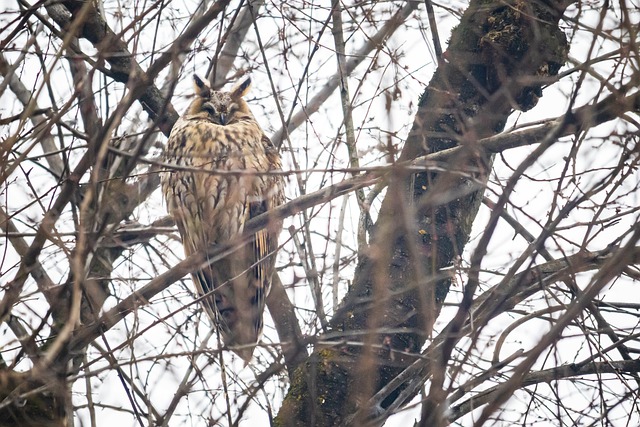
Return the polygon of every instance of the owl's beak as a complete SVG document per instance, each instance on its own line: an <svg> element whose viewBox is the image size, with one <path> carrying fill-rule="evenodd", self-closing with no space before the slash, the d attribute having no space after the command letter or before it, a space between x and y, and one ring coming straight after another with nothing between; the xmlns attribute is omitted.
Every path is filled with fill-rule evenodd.
<svg viewBox="0 0 640 427"><path fill-rule="evenodd" d="M219 117L221 125L226 125L226 118L227 120L226 114L220 112Z"/></svg>

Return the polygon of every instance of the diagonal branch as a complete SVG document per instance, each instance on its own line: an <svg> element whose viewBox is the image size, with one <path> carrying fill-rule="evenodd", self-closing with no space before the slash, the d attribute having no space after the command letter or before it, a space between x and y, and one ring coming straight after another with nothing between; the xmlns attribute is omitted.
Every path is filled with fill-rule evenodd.
<svg viewBox="0 0 640 427"><path fill-rule="evenodd" d="M608 374L620 375L626 373L631 375L640 373L640 360L625 360L623 361L617 361L595 362L583 365L576 364L564 365L548 369L528 373L522 380L521 387L526 387L542 383L547 383L579 376L591 375ZM500 384L483 391L462 403L451 407L450 412L449 421L454 421L474 410L492 401L498 393L502 385Z"/></svg>
<svg viewBox="0 0 640 427"><path fill-rule="evenodd" d="M48 3L46 7L50 17L63 29L68 28L74 20L74 16L84 8L89 8L80 31L82 37L89 40L111 66L111 75L117 82L126 83L132 78L136 79L138 97L143 108L148 113L164 134L168 136L172 127L178 116L172 105L165 100L160 91L153 83L154 78L175 59L180 55L186 53L189 47L204 28L210 24L224 9L229 0L221 0L216 2L200 17L191 23L163 54L150 66L146 73L142 69L120 37L113 32L99 12L92 3L68 0L61 3Z"/></svg>
<svg viewBox="0 0 640 427"><path fill-rule="evenodd" d="M213 73L208 77L212 88L220 88L227 83L227 76L232 68L241 46L247 34L253 23L253 17L258 15L264 4L264 0L248 0L247 3L238 14L228 32L223 39L224 45L221 51L213 58L209 68Z"/></svg>
<svg viewBox="0 0 640 427"><path fill-rule="evenodd" d="M79 329L70 344L71 352L81 349L139 307L148 304L153 297L176 281L202 267L225 257L233 253L240 247L248 242L254 234L268 226L271 221L283 219L309 208L317 204L327 202L356 190L370 185L374 182L376 173L369 173L298 198L280 206L247 222L242 234L223 244L213 246L207 251L196 252L127 297L93 323ZM296 360L295 354L291 360Z"/></svg>
<svg viewBox="0 0 640 427"><path fill-rule="evenodd" d="M532 78L556 75L567 57L567 40L558 23L568 3L558 2L478 1L471 1L457 28L453 30L446 55L420 100L414 123L400 155L400 162L410 162L419 157L458 146L463 148L439 171L396 174L382 204L370 245L370 254L359 260L351 289L331 322L332 329L357 340L363 331L384 329L407 332L379 334L374 341L378 344L375 354L376 365L366 371L362 369L363 345L351 345L339 351L316 350L300 373L299 386L291 387L276 420L282 424L305 425L312 419L319 425L362 424L379 408L361 405L375 390L390 382L415 360L449 291L450 277L445 271L462 252L469 238L472 224L481 202L482 188L488 177L493 159L476 142L502 131L507 118L514 109L527 110L535 105L542 84L532 83ZM402 395L405 399L413 396L395 388L381 406L386 407ZM375 387L363 391L359 384L366 375ZM314 411L318 394L323 398L323 409ZM442 367L436 366L433 374L444 375ZM544 42L538 34L545 34Z"/></svg>
<svg viewBox="0 0 640 427"><path fill-rule="evenodd" d="M6 59L4 55L0 52L0 73L4 79L3 84L8 83L10 89L16 96L25 109L29 108L30 103L35 102L32 98L32 92L27 89L20 79L14 72L13 68ZM61 178L65 168L61 159L57 154L58 149L50 132L41 133L39 138L43 151L46 155L44 156L52 172L56 177ZM47 120L41 113L29 116L34 128L41 128ZM34 112L43 110L34 105ZM15 63L16 67L19 64Z"/></svg>
<svg viewBox="0 0 640 427"><path fill-rule="evenodd" d="M554 283L569 279L579 273L588 271L601 270L606 263L617 260L622 256L629 258L629 264L640 264L640 246L632 249L606 249L601 251L590 253L581 252L559 260L555 260L534 266L530 269L514 276L509 282L492 287L476 298L470 310L474 313L473 320L467 319L456 338L458 340L465 336L469 336L476 331L475 325L485 325L492 319L512 309L524 299L549 287ZM440 352L443 345L450 337L447 333L441 333L433 339L428 348L422 352L425 357L419 359L379 390L363 408L370 407L379 407L384 400L393 395L394 391L406 384L406 394L411 396L411 389L417 391L431 375L433 367L433 360L427 355ZM392 405L379 415L381 419L385 419L405 401L399 397ZM451 327L447 325L445 332ZM513 289L519 289L514 294Z"/></svg>
<svg viewBox="0 0 640 427"><path fill-rule="evenodd" d="M367 40L367 42L356 51L351 54L351 58L345 63L345 76L350 75L368 56L375 49L379 49L384 45L384 41L388 39L406 20L419 6L419 2L415 1L409 1L393 16L389 19L377 33ZM317 111L335 90L340 85L341 77L336 73L327 82L321 91L320 91L302 108L294 114L286 124L286 130L284 127L275 132L271 139L275 146L280 146L288 134L298 127Z"/></svg>

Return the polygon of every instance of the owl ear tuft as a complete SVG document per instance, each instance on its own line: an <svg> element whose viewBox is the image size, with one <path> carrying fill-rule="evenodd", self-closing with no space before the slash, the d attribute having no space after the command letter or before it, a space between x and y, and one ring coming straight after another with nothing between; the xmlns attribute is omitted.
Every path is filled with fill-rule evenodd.
<svg viewBox="0 0 640 427"><path fill-rule="evenodd" d="M230 91L230 95L233 99L237 99L242 97L246 95L249 91L251 86L251 78L248 76L246 76L240 80L236 82Z"/></svg>
<svg viewBox="0 0 640 427"><path fill-rule="evenodd" d="M194 82L194 90L196 94L201 97L206 98L210 97L211 90L209 84L207 80L202 80L198 75L194 74L193 76Z"/></svg>

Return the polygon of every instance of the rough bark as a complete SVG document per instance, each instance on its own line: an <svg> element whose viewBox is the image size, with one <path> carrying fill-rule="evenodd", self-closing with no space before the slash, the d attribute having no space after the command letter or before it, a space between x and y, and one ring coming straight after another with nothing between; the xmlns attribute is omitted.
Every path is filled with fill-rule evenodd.
<svg viewBox="0 0 640 427"><path fill-rule="evenodd" d="M0 370L0 427L18 426L25 427L63 427L67 425L65 411L67 395L66 379L52 374L45 375L41 372L36 379L31 374L5 370ZM25 396L25 392L31 392Z"/></svg>
<svg viewBox="0 0 640 427"><path fill-rule="evenodd" d="M432 80L421 97L413 126L398 160L396 172L388 182L389 187L368 250L361 255L351 290L333 319L327 339L336 342L335 346L318 349L298 370L275 424L298 426L306 425L333 426L347 423L362 424L366 419L349 419L358 406L412 362L430 334L432 325L449 290L451 275L445 271L463 251L482 198L483 188L492 164L492 157L478 148L476 141L499 133L512 110L530 110L536 103L546 77L555 75L566 60L568 42L557 24L569 2L554 1L472 1L452 35L449 45ZM448 149L455 146L466 147L438 170L411 174L402 168L403 163L423 155ZM381 404L385 407L396 399L401 386ZM374 417L379 410L371 408L360 412Z"/></svg>

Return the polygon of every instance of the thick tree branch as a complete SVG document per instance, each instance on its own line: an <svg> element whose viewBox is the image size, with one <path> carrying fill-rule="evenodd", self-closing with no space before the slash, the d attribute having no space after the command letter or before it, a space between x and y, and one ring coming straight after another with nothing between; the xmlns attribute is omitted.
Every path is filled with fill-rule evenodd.
<svg viewBox="0 0 640 427"><path fill-rule="evenodd" d="M73 0L68 0L61 3L48 3L47 8L48 13L59 26L64 29L68 28L74 19L75 14L79 14L83 8L88 8L88 12L83 13L84 21L80 31L80 35L91 42L101 55L111 66L111 75L117 82L126 83L132 78L136 79L136 92L143 107L165 135L169 135L170 131L178 116L173 107L164 97L159 89L152 83L156 76L177 57L185 53L190 45L205 27L211 23L225 7L228 1L217 1L200 17L191 23L163 54L144 72L120 37L113 32L99 12L91 3Z"/></svg>
<svg viewBox="0 0 640 427"><path fill-rule="evenodd" d="M293 379L295 369L309 356L303 338L297 318L295 314L294 306L288 296L285 288L280 279L279 275L276 272L273 277L272 288L266 302L270 313L273 319L280 341L289 378Z"/></svg>
<svg viewBox="0 0 640 427"><path fill-rule="evenodd" d="M455 338L457 342L464 337L468 337L478 332L476 325L486 325L492 319L511 310L520 302L539 292L543 292L555 283L569 280L577 274L582 272L600 270L606 263L624 256L630 259L629 265L636 265L640 263L640 246L632 249L608 249L592 253L580 253L534 266L530 269L516 275L506 283L499 284L487 290L476 298L470 310L474 314L472 319L467 320ZM422 352L423 356L384 386L363 408L381 407L383 401L394 395L394 391L406 387L405 395L411 395L411 389L414 393L432 376L433 360L429 355L440 352L444 343L452 337L447 333L451 328L447 326L442 333L433 338L429 347ZM378 420L384 420L394 412L404 401L400 396L387 408L378 415Z"/></svg>
<svg viewBox="0 0 640 427"><path fill-rule="evenodd" d="M231 70L235 61L243 41L245 40L247 34L253 23L253 16L257 16L264 4L264 0L248 0L247 3L238 14L232 26L221 42L225 42L222 49L212 60L208 72L213 71L209 77L211 87L219 89L227 83L227 75Z"/></svg>
<svg viewBox="0 0 640 427"><path fill-rule="evenodd" d="M494 2L472 1L459 26L453 30L449 48L421 99L414 124L400 156L401 162L457 146L461 147L458 155L449 159L445 172L395 175L384 200L372 239L371 254L363 257L357 268L352 288L331 323L334 330L344 332L405 328L406 333L382 334L368 340L390 350L404 350L391 361L388 350L378 351L378 388L388 383L414 360L406 353L417 352L428 335L441 304L448 292L450 279L439 270L448 267L464 248L482 196L473 186L486 182L492 161L491 156L478 146L477 141L500 132L513 109L527 110L534 107L541 85L531 84L531 77L539 78L541 74L555 75L567 58L566 38L557 25L567 3L554 2L552 8L546 2ZM373 373L357 369L361 346L353 346L339 353L320 350L313 355L290 391L276 420L278 425L306 425L313 416L317 425L341 425L366 397L357 379ZM355 424L364 423L373 408L366 407L351 421ZM402 389L395 389L380 406L386 407L402 393ZM309 400L322 398L322 408L314 409L316 404ZM444 370L439 365L434 372L444 376Z"/></svg>

